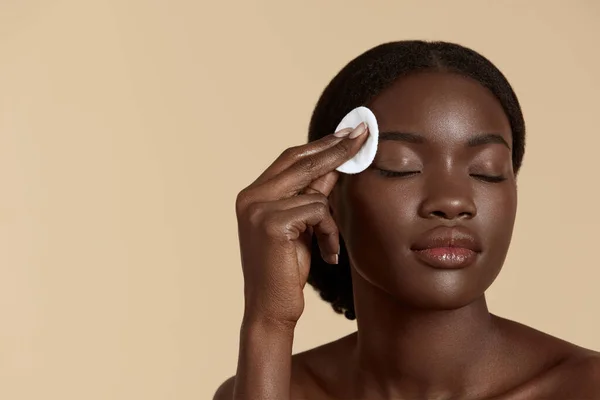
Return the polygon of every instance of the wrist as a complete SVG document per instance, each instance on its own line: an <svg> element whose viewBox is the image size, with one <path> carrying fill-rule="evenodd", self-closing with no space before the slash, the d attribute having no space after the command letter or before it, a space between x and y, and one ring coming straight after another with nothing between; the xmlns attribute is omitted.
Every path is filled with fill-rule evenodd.
<svg viewBox="0 0 600 400"><path fill-rule="evenodd" d="M260 313L250 313L246 312L243 317L242 322L242 330L257 330L265 332L269 332L287 334L293 334L297 324L297 321L274 317Z"/></svg>

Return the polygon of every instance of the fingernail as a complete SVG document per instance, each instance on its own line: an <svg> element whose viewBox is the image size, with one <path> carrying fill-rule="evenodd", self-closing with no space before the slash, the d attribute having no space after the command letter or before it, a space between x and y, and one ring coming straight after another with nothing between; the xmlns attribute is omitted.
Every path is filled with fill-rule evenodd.
<svg viewBox="0 0 600 400"><path fill-rule="evenodd" d="M367 130L367 126L365 122L363 122L357 126L350 134L348 137L349 139L353 139L358 137L365 133Z"/></svg>
<svg viewBox="0 0 600 400"><path fill-rule="evenodd" d="M334 256L334 264L338 264L339 262L339 257L336 253Z"/></svg>
<svg viewBox="0 0 600 400"><path fill-rule="evenodd" d="M351 131L352 133L352 128L344 128L346 129L342 129L334 133L333 136L338 137L340 138L345 137L350 134Z"/></svg>

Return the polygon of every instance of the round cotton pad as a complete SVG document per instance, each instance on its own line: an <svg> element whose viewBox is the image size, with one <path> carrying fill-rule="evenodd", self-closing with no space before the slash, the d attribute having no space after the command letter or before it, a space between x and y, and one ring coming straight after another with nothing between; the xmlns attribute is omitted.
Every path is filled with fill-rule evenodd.
<svg viewBox="0 0 600 400"><path fill-rule="evenodd" d="M335 132L347 128L354 128L362 122L366 123L368 127L368 132L369 136L361 148L355 156L336 168L337 171L348 174L354 174L359 173L367 169L374 159L377 151L379 132L376 118L372 111L366 107L362 106L356 108L351 111L344 117L336 128Z"/></svg>

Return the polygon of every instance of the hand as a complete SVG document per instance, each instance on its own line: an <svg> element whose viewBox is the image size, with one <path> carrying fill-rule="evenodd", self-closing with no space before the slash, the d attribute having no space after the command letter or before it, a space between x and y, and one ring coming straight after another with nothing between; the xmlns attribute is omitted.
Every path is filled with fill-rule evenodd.
<svg viewBox="0 0 600 400"><path fill-rule="evenodd" d="M339 235L337 226L329 210L328 198L339 176L335 169L356 154L366 139L366 124L361 124L355 129L346 129L307 144L287 149L249 186L238 194L236 208L245 291L245 318L255 318L295 325L304 310L303 289L307 281L310 265L311 235L316 234L322 258L328 262L337 265L339 249Z"/></svg>

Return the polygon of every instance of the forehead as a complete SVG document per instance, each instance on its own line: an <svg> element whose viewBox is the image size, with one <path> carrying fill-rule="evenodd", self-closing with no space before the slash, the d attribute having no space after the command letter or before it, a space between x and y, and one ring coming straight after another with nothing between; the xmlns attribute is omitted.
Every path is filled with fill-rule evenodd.
<svg viewBox="0 0 600 400"><path fill-rule="evenodd" d="M499 101L489 90L473 79L453 73L443 72L419 72L400 78L371 101L367 106L375 113L381 131L394 130L419 134L429 138L463 139L474 134L489 133L501 134L510 144L511 136L510 123Z"/></svg>

